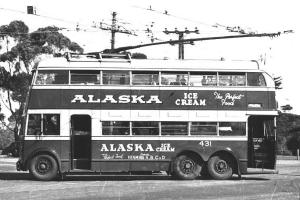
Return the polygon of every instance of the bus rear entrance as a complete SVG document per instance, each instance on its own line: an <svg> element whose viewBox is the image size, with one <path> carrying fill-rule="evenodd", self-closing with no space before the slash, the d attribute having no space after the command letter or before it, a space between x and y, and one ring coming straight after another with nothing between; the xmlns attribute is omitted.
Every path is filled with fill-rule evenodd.
<svg viewBox="0 0 300 200"><path fill-rule="evenodd" d="M275 116L250 116L248 119L248 168L275 169L276 159L275 149L276 147L276 141L275 120Z"/></svg>

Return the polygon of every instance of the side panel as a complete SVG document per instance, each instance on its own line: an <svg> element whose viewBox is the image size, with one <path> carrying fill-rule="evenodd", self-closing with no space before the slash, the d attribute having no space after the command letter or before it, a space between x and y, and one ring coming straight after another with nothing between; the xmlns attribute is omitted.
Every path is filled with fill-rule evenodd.
<svg viewBox="0 0 300 200"><path fill-rule="evenodd" d="M165 88L161 87L156 90L136 90L104 89L32 89L31 96L29 105L29 109L91 109L114 110L242 110L254 110L252 111L262 110L266 111L270 110L275 111L274 102L270 100L274 98L274 91L250 91L218 90L195 90L187 87L186 90L175 90L171 88ZM258 107L251 107L247 104L261 105Z"/></svg>
<svg viewBox="0 0 300 200"><path fill-rule="evenodd" d="M67 140L51 140L45 139L42 137L36 137L35 139L29 140L28 139L24 140L24 149L23 156L24 154L24 159L28 166L29 163L32 156L36 154L41 152L53 155L60 163L58 164L60 165L62 169L68 169L69 161L69 157L67 148L69 147L69 141Z"/></svg>
<svg viewBox="0 0 300 200"><path fill-rule="evenodd" d="M228 140L224 141L218 140L204 140L198 139L188 140L185 138L173 140L170 137L170 140L163 139L159 140L141 140L132 139L132 141L126 140L103 140L93 141L93 155L92 162L93 170L98 171L169 171L171 162L178 154L184 151L193 151L199 154L205 162L207 161L211 155L218 151L227 151L233 154L241 165L246 165L245 161L247 161L247 142L244 138L242 141L236 141ZM242 167L242 173L245 173L245 167Z"/></svg>
<svg viewBox="0 0 300 200"><path fill-rule="evenodd" d="M198 153L204 161L207 161L212 154L219 151L225 151L232 152L239 164L241 173L246 173L245 165L247 165L247 143L244 139L240 141L228 140L224 141L220 140L205 140L208 138L189 140L180 139L174 140L168 140L140 140L92 140L92 152L91 171L108 172L148 171L170 171L171 162L178 154L184 151L193 151ZM70 146L69 147L70 141L54 140L25 140L25 155L27 160L35 150L47 147L59 155L58 159L61 163L61 169L63 173L71 170L71 163L69 158Z"/></svg>

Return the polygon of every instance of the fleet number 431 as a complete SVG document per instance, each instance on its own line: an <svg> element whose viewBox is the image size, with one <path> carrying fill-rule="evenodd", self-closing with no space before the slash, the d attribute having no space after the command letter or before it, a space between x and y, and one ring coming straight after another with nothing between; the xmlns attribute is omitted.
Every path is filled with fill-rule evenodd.
<svg viewBox="0 0 300 200"><path fill-rule="evenodd" d="M207 140L203 140L205 141L201 141L200 140L199 145L203 147L207 147L211 146L211 141Z"/></svg>

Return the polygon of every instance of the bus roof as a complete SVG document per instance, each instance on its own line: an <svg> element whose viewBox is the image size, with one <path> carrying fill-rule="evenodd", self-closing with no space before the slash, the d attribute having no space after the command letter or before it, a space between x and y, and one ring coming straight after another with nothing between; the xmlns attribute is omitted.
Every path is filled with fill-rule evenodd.
<svg viewBox="0 0 300 200"><path fill-rule="evenodd" d="M38 69L85 69L87 70L92 69L96 70L105 69L113 69L126 70L130 69L137 70L168 70L166 71L175 70L175 71L182 70L197 71L201 70L208 71L221 71L225 70L244 71L248 71L259 70L259 66L257 62L252 60L248 61L244 60L217 60L191 59L183 60L151 59L135 59L127 58L123 59L115 58L107 58L103 59L95 58L83 58L79 57L70 59L62 57L58 58L52 58L43 60L38 64Z"/></svg>

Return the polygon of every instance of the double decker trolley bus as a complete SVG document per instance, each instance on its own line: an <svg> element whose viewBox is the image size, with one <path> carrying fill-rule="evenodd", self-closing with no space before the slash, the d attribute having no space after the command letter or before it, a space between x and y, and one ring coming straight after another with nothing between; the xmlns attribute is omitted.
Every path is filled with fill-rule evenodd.
<svg viewBox="0 0 300 200"><path fill-rule="evenodd" d="M190 60L169 60L131 59L129 54L104 54L100 53L82 54L69 54L64 58L54 58L42 61L34 71L33 79L27 101L26 116L20 148L20 156L17 166L18 170L28 170L37 180L51 180L60 175L71 173L87 173L104 174L108 172L148 172L164 171L180 179L194 179L201 175L208 175L215 179L230 179L234 173L240 176L247 173L247 168L275 169L275 119L277 112L274 81L267 73L259 69L258 64L252 61Z"/></svg>

